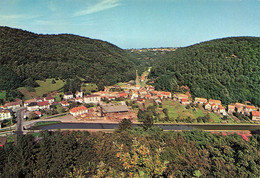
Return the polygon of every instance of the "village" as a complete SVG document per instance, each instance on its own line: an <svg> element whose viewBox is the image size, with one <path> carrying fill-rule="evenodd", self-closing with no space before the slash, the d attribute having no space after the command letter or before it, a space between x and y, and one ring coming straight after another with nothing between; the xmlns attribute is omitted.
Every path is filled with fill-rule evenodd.
<svg viewBox="0 0 260 178"><path fill-rule="evenodd" d="M0 121L11 119L14 117L13 113L20 107L26 107L25 118L34 119L49 118L45 116L49 114L56 116L66 115L70 114L77 121L103 121L120 122L123 118L130 119L134 122L138 122L138 109L146 110L147 106L152 105L159 105L166 101L169 102L177 102L181 105L186 107L197 106L209 112L215 113L224 117L233 115L234 113L238 113L247 116L253 121L260 121L260 113L259 108L249 104L249 103L242 104L242 103L229 104L227 107L223 106L220 100L201 98L196 97L192 101L192 96L188 93L174 93L163 91L156 91L153 85L147 85L150 68L139 77L136 70L136 80L105 87L104 91L100 91L94 92L86 96L82 90L75 93L69 92L64 93L60 102L55 101L55 95L58 94L54 92L43 98L39 97L23 101L20 98L13 102L8 102L1 106L0 107ZM59 106L61 113L56 113L52 111Z"/></svg>

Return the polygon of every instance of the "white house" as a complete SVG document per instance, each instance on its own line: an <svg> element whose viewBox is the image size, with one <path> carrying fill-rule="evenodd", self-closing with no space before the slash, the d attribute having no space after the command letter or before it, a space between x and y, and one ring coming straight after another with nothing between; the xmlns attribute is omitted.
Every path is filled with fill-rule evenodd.
<svg viewBox="0 0 260 178"><path fill-rule="evenodd" d="M79 106L81 107L76 107L71 109L70 111L70 115L71 114L74 116L78 116L83 114L88 113L88 109L84 106Z"/></svg>
<svg viewBox="0 0 260 178"><path fill-rule="evenodd" d="M46 97L45 96L44 101L47 101L51 104L55 101L53 97L49 96L51 97Z"/></svg>
<svg viewBox="0 0 260 178"><path fill-rule="evenodd" d="M1 121L7 119L11 119L12 118L11 113L9 110L0 110L0 119Z"/></svg>
<svg viewBox="0 0 260 178"><path fill-rule="evenodd" d="M89 95L84 97L84 101L86 104L91 103L98 104L101 100L101 99L100 95Z"/></svg>
<svg viewBox="0 0 260 178"><path fill-rule="evenodd" d="M65 93L63 98L66 100L72 99L73 98L73 94L70 92L66 92L68 93Z"/></svg>
<svg viewBox="0 0 260 178"><path fill-rule="evenodd" d="M39 105L38 107L37 102L31 102L31 103L27 105L27 110L30 111L35 111L39 110Z"/></svg>

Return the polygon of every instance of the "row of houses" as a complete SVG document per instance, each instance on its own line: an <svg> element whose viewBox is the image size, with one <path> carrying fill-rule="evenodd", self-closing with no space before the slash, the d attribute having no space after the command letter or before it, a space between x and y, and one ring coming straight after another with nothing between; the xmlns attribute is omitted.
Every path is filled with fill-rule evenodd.
<svg viewBox="0 0 260 178"><path fill-rule="evenodd" d="M259 108L255 107L255 106L239 103L231 104L226 107L228 108L225 108L222 104L220 100L209 99L196 97L193 103L202 105L207 110L219 113L225 115L230 114L234 114L232 113L236 112L247 115L247 116L251 116L252 120L260 121L260 118L259 116L260 114ZM174 99L179 101L181 104L186 105L190 104L193 101L189 100L189 96L185 94L175 94L174 97Z"/></svg>

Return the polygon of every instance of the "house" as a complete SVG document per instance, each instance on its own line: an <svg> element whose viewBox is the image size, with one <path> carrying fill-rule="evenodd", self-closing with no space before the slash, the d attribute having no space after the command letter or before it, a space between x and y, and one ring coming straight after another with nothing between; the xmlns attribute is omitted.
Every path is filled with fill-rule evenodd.
<svg viewBox="0 0 260 178"><path fill-rule="evenodd" d="M4 107L8 108L6 109L10 109L14 110L20 107L20 101L15 101L17 102L11 102L5 103Z"/></svg>
<svg viewBox="0 0 260 178"><path fill-rule="evenodd" d="M71 109L70 112L70 114L74 116L75 117L83 114L88 113L88 109L84 106L79 106L81 107L76 107Z"/></svg>
<svg viewBox="0 0 260 178"><path fill-rule="evenodd" d="M214 103L212 104L211 105L211 109L213 112L217 112L219 108L219 105L218 105Z"/></svg>
<svg viewBox="0 0 260 178"><path fill-rule="evenodd" d="M42 98L38 97L36 97L36 102L42 102L44 100Z"/></svg>
<svg viewBox="0 0 260 178"><path fill-rule="evenodd" d="M139 90L140 95L145 96L147 93L146 89L143 89Z"/></svg>
<svg viewBox="0 0 260 178"><path fill-rule="evenodd" d="M188 99L188 95L184 94L176 94L175 97L180 103L182 99Z"/></svg>
<svg viewBox="0 0 260 178"><path fill-rule="evenodd" d="M203 105L207 103L207 99L205 98L201 98L195 97L194 105L195 104L199 104Z"/></svg>
<svg viewBox="0 0 260 178"><path fill-rule="evenodd" d="M9 110L1 109L0 110L0 121L7 119L11 119L12 117L11 112Z"/></svg>
<svg viewBox="0 0 260 178"><path fill-rule="evenodd" d="M76 98L77 97L83 98L83 92L81 91L77 91L75 94Z"/></svg>
<svg viewBox="0 0 260 178"><path fill-rule="evenodd" d="M98 104L101 100L101 99L100 95L91 94L93 95L89 95L84 97L84 101L86 104L91 103Z"/></svg>
<svg viewBox="0 0 260 178"><path fill-rule="evenodd" d="M151 97L151 95L150 94L146 94L145 97L146 99L150 99Z"/></svg>
<svg viewBox="0 0 260 178"><path fill-rule="evenodd" d="M128 96L128 94L123 92L122 93L118 93L118 97L121 98L127 98Z"/></svg>
<svg viewBox="0 0 260 178"><path fill-rule="evenodd" d="M32 102L27 105L27 110L30 111L35 111L39 110L39 106L38 106L37 102Z"/></svg>
<svg viewBox="0 0 260 178"><path fill-rule="evenodd" d="M247 113L248 117L252 111L256 111L256 107L255 106L247 105L244 107L244 111L246 115Z"/></svg>
<svg viewBox="0 0 260 178"><path fill-rule="evenodd" d="M50 109L50 105L49 101L45 101L41 102L38 102L37 104L39 107L39 109Z"/></svg>
<svg viewBox="0 0 260 178"><path fill-rule="evenodd" d="M29 105L29 104L33 102L37 102L36 98L28 100L26 100L24 101L24 105L25 107Z"/></svg>
<svg viewBox="0 0 260 178"><path fill-rule="evenodd" d="M187 98L182 98L180 102L181 102L182 105L186 105L190 104L190 103Z"/></svg>
<svg viewBox="0 0 260 178"><path fill-rule="evenodd" d="M208 103L207 102L204 106L205 109L207 110L211 110L211 105Z"/></svg>
<svg viewBox="0 0 260 178"><path fill-rule="evenodd" d="M252 111L251 113L251 117L253 121L260 121L260 111Z"/></svg>
<svg viewBox="0 0 260 178"><path fill-rule="evenodd" d="M76 97L75 100L76 101L74 102L83 103L84 99L81 97Z"/></svg>
<svg viewBox="0 0 260 178"><path fill-rule="evenodd" d="M161 94L163 98L171 98L172 96L171 92L166 92L163 91L159 93Z"/></svg>
<svg viewBox="0 0 260 178"><path fill-rule="evenodd" d="M235 108L236 112L244 114L244 104L240 103L236 103L235 106Z"/></svg>
<svg viewBox="0 0 260 178"><path fill-rule="evenodd" d="M114 96L109 96L108 99L109 101L114 100L117 98Z"/></svg>
<svg viewBox="0 0 260 178"><path fill-rule="evenodd" d="M235 105L228 105L228 113L231 114L235 112Z"/></svg>
<svg viewBox="0 0 260 178"><path fill-rule="evenodd" d="M66 107L70 105L67 101L61 101L61 106Z"/></svg>
<svg viewBox="0 0 260 178"><path fill-rule="evenodd" d="M67 92L66 94L65 92L63 99L68 100L73 98L73 96L72 92Z"/></svg>
<svg viewBox="0 0 260 178"><path fill-rule="evenodd" d="M137 96L139 96L137 91L133 91L132 90L130 99L134 99L139 97Z"/></svg>
<svg viewBox="0 0 260 178"><path fill-rule="evenodd" d="M221 101L219 100L209 99L209 104L212 104L221 105Z"/></svg>
<svg viewBox="0 0 260 178"><path fill-rule="evenodd" d="M51 104L55 101L53 97L51 96L47 97L46 98L45 96L44 101L47 101Z"/></svg>
<svg viewBox="0 0 260 178"><path fill-rule="evenodd" d="M153 96L158 94L158 91L153 90L149 92L153 95Z"/></svg>
<svg viewBox="0 0 260 178"><path fill-rule="evenodd" d="M41 115L43 114L39 111L34 111L34 114L39 117L43 116Z"/></svg>
<svg viewBox="0 0 260 178"><path fill-rule="evenodd" d="M221 105L219 105L218 108L218 112L222 114L226 113L225 112L225 108Z"/></svg>

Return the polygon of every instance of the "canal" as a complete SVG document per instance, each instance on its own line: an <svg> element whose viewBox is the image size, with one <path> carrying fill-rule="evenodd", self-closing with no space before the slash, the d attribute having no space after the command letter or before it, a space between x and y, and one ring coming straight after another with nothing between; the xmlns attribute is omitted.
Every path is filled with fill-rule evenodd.
<svg viewBox="0 0 260 178"><path fill-rule="evenodd" d="M207 130L219 130L223 131L228 130L255 130L260 129L260 124L250 125L231 125L217 124L219 125L213 124L191 124L156 124L154 125L160 127L164 130L192 130L196 129ZM106 123L57 123L59 124L55 124L42 126L32 128L32 129L37 130L47 130L66 129L106 129L106 130L110 129L114 129L118 127L118 124ZM140 124L133 124L135 128L136 127L140 126Z"/></svg>

